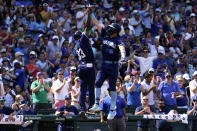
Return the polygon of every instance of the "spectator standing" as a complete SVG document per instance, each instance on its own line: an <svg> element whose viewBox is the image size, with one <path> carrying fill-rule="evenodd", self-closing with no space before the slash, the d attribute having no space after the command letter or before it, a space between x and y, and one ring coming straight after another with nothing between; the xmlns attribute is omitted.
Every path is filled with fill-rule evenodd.
<svg viewBox="0 0 197 131"><path fill-rule="evenodd" d="M56 35L55 34L52 38L52 39L53 40L48 42L47 51L49 58L53 58L54 57L56 52L61 52L61 46L59 44L59 37Z"/></svg>
<svg viewBox="0 0 197 131"><path fill-rule="evenodd" d="M190 96L191 103L193 101L193 97L194 99L197 95L197 72L196 70L193 74L193 80L189 82Z"/></svg>
<svg viewBox="0 0 197 131"><path fill-rule="evenodd" d="M31 85L32 94L33 102L33 109L37 110L42 109L48 109L48 103L47 96L47 92L51 91L50 90L49 84L45 81L43 79L43 74L42 72L38 72L37 75L37 80L34 81Z"/></svg>
<svg viewBox="0 0 197 131"><path fill-rule="evenodd" d="M192 101L193 105L188 108L187 115L192 115L196 116L197 114L197 98L195 95L195 98L194 96L192 100L194 101ZM197 127L197 120L193 119L195 120L191 120L189 123L191 124L189 125L190 131L196 131Z"/></svg>
<svg viewBox="0 0 197 131"><path fill-rule="evenodd" d="M125 84L127 92L127 100L128 108L131 109L135 109L139 106L141 105L140 100L140 93L142 89L139 83L138 84L139 78L139 74L134 74L133 72L132 76L128 75L125 78L126 81Z"/></svg>
<svg viewBox="0 0 197 131"><path fill-rule="evenodd" d="M133 16L130 21L130 25L134 27L135 31L135 34L134 35L138 37L142 34L143 30L142 23L142 19L141 21L140 15L138 10L134 10L133 12Z"/></svg>
<svg viewBox="0 0 197 131"><path fill-rule="evenodd" d="M4 87L5 93L4 97L5 101L4 105L7 107L11 107L14 102L16 94L15 94L14 90L11 89L8 82L5 82L3 83Z"/></svg>
<svg viewBox="0 0 197 131"><path fill-rule="evenodd" d="M30 56L29 59L29 64L27 65L27 69L29 76L30 77L31 77L35 78L37 74L38 71L39 73L39 67L36 63L36 57L34 56Z"/></svg>
<svg viewBox="0 0 197 131"><path fill-rule="evenodd" d="M80 103L79 99L80 93L80 87L81 89L80 85L80 81L79 77L75 77L75 81L74 79L75 83L74 87L73 85L72 88L71 92L72 100L71 105L75 106L79 111L80 109Z"/></svg>
<svg viewBox="0 0 197 131"><path fill-rule="evenodd" d="M116 104L116 111L117 113L113 120L107 120L107 126L109 131L125 131L126 129L126 125L125 121L128 121L128 118L126 114L126 105L124 101L124 99L122 99L118 94ZM100 122L103 123L104 123L104 117L106 118L108 115L110 111L111 100L110 100L111 98L112 97L108 96L104 98L100 106L101 106L101 110L100 114L101 118Z"/></svg>
<svg viewBox="0 0 197 131"><path fill-rule="evenodd" d="M69 86L70 83L67 81L66 80L64 77L64 74L62 70L59 70L57 73L57 80L53 82L52 88L54 92L54 97L55 101L54 105L55 109L56 109L65 104L64 101L65 103L64 97L65 99L65 96L69 94L70 88L69 89L70 84Z"/></svg>
<svg viewBox="0 0 197 131"><path fill-rule="evenodd" d="M116 84L117 95L118 95L122 98L123 98L126 103L126 101L125 97L127 96L127 92L123 84L122 78L119 76L117 81Z"/></svg>
<svg viewBox="0 0 197 131"><path fill-rule="evenodd" d="M25 85L26 77L23 69L22 68L20 63L16 62L14 65L14 74L12 74L8 72L4 73L6 74L11 77L11 78L15 80L15 85L19 85L24 92L25 88Z"/></svg>
<svg viewBox="0 0 197 131"><path fill-rule="evenodd" d="M158 58L153 61L153 67L155 70L155 74L161 76L163 79L165 75L164 75L168 70L168 66L167 68L168 65L166 64L168 64L166 59L165 58L165 51L163 50L158 50Z"/></svg>
<svg viewBox="0 0 197 131"><path fill-rule="evenodd" d="M172 77L170 73L166 73L165 78L165 80L161 82L158 88L158 93L160 98L162 98L165 102L165 104L168 108L173 109L177 108L176 97L176 96L181 95L180 89L178 83L173 80L172 81Z"/></svg>
<svg viewBox="0 0 197 131"><path fill-rule="evenodd" d="M23 99L24 98L20 95L16 95L15 100L15 102L11 105L13 106L11 106L14 111L16 111L20 110L20 106L19 108L20 104L20 103Z"/></svg>
<svg viewBox="0 0 197 131"><path fill-rule="evenodd" d="M147 56L149 55L149 50L148 49L144 49L143 52L143 56L141 57L135 55L136 51L134 51L133 55L132 53L130 57L134 56L132 57L139 62L140 68L140 73L141 71L140 76L143 76L144 73L151 68L152 68L154 59L158 58L156 57L151 57Z"/></svg>
<svg viewBox="0 0 197 131"><path fill-rule="evenodd" d="M176 99L178 100L176 100L177 102L177 107L180 108L187 108L189 104L189 99L187 95L187 91L183 84L183 79L182 75L177 75L176 78L176 82L178 83L181 93L181 95L178 95Z"/></svg>
<svg viewBox="0 0 197 131"><path fill-rule="evenodd" d="M15 55L15 59L12 63L13 67L14 66L16 62L20 63L21 66L24 66L25 62L24 64L24 54L20 52L16 52Z"/></svg>
<svg viewBox="0 0 197 131"><path fill-rule="evenodd" d="M141 98L142 100L143 96L147 96L149 100L148 103L149 101L149 106L152 107L154 107L155 102L154 99L154 92L156 92L157 85L152 82L153 76L153 74L149 73L149 71L148 71L146 72L145 72L143 76L144 76L144 79L141 83L141 87L143 88L141 94Z"/></svg>

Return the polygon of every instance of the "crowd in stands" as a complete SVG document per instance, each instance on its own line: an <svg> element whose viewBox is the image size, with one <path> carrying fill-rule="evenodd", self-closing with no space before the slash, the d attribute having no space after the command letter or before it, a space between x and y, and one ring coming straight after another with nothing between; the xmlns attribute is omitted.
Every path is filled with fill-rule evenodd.
<svg viewBox="0 0 197 131"><path fill-rule="evenodd" d="M88 0L92 4L95 15L103 27L107 27L110 23L115 22L121 25L121 31L119 35L125 43L126 53L128 60L126 65L121 65L119 76L117 82L117 92L124 100L126 104L126 108L135 108L141 105L141 100L144 96L148 96L149 101L149 106L156 107L160 97L164 99L165 105L171 108L187 108L191 105L193 98L197 96L197 21L196 17L197 13L197 1L187 0ZM86 7L87 1L83 0L54 0L42 1L36 0L32 1L28 0L0 0L0 83L0 96L4 96L5 106L10 107L17 112L20 109L19 104L24 100L31 104L35 110L52 108L56 109L64 104L65 96L71 94L72 99L70 104L79 109L79 99L80 89L79 84L80 80L77 75L78 61L76 57L75 47L76 42L73 38L74 32L78 30L84 30L83 24L86 18ZM102 58L101 54L102 42L100 35L93 24L89 35L95 57L97 71L100 67ZM106 80L103 85L101 94L102 98L106 97L108 93L107 89L109 86Z"/></svg>

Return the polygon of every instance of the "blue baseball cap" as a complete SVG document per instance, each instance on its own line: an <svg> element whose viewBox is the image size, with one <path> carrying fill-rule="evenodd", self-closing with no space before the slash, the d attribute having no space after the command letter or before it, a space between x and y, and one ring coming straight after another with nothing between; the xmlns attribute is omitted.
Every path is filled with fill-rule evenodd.
<svg viewBox="0 0 197 131"><path fill-rule="evenodd" d="M168 71L165 75L165 77L171 76L171 75Z"/></svg>
<svg viewBox="0 0 197 131"><path fill-rule="evenodd" d="M21 107L25 106L28 102L24 100L23 99L20 103L20 107Z"/></svg>
<svg viewBox="0 0 197 131"><path fill-rule="evenodd" d="M2 96L0 96L0 101L5 101L4 97Z"/></svg>
<svg viewBox="0 0 197 131"><path fill-rule="evenodd" d="M186 66L185 65L184 63L179 63L178 65L177 63L177 68L182 67Z"/></svg>
<svg viewBox="0 0 197 131"><path fill-rule="evenodd" d="M71 95L70 94L65 96L65 100L71 99Z"/></svg>
<svg viewBox="0 0 197 131"><path fill-rule="evenodd" d="M43 72L37 72L37 76L42 75L43 75Z"/></svg>

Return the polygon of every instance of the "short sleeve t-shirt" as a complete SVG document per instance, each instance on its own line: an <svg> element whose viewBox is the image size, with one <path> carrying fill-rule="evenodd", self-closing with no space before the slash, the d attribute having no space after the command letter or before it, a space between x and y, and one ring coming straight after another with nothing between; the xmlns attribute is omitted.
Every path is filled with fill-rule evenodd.
<svg viewBox="0 0 197 131"><path fill-rule="evenodd" d="M47 96L47 92L45 88L44 87L43 83L42 83L38 91L34 93L32 93L33 103L48 103ZM35 88L39 85L39 83L37 80L35 81L31 84L31 90ZM49 85L46 81L45 83L48 88L49 88Z"/></svg>

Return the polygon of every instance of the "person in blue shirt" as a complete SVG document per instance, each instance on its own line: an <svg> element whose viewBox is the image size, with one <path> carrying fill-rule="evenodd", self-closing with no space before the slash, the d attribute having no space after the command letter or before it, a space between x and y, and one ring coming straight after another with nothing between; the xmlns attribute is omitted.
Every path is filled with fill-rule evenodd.
<svg viewBox="0 0 197 131"><path fill-rule="evenodd" d="M180 108L187 108L189 103L189 100L185 86L183 85L184 83L182 75L177 75L176 78L176 80L179 86L181 93L182 94L176 97L177 99L176 98L177 103L177 107Z"/></svg>
<svg viewBox="0 0 197 131"><path fill-rule="evenodd" d="M161 82L159 86L158 87L158 93L159 97L163 99L165 101L165 105L171 109L175 109L177 107L176 98L177 95L181 95L180 89L178 83L173 80L171 79L173 79L170 73L166 73L165 76L165 80Z"/></svg>
<svg viewBox="0 0 197 131"><path fill-rule="evenodd" d="M162 78L164 78L164 74L167 70L168 72L168 62L165 57L165 53L164 50L158 50L158 58L153 61L153 68L154 68L156 72L154 73L157 75L161 75Z"/></svg>
<svg viewBox="0 0 197 131"><path fill-rule="evenodd" d="M102 27L99 22L96 18L92 12L91 17L93 22L97 29L103 40L102 51L102 57L103 57L102 61L102 65L100 69L97 74L95 84L95 102L94 106L90 109L88 110L93 112L95 111L99 111L99 104L101 91L101 87L106 79L109 79L109 86L108 91L110 91L111 102L110 111L110 112L107 118L109 119L113 119L116 115L116 111L115 108L117 95L116 88L116 83L119 72L119 66L118 62L121 54L121 57L120 62L123 63L121 64L126 63L125 60L126 54L124 44L122 40L119 35L119 33L121 30L121 28L119 24L115 23L110 24L107 28L107 29L102 28Z"/></svg>
<svg viewBox="0 0 197 131"><path fill-rule="evenodd" d="M197 114L197 98L196 96L193 100L193 105L188 108L187 115L192 115L196 116ZM197 120L191 120L190 119L189 124L190 131L197 131Z"/></svg>
<svg viewBox="0 0 197 131"><path fill-rule="evenodd" d="M16 115L16 111L15 113L14 110L13 110L9 107L4 106L5 99L3 98L5 97L0 96L0 120L2 120L4 114L5 115L9 115L8 119L11 120L12 120L14 115ZM5 125L1 125L0 123L0 131L6 131L6 129Z"/></svg>
<svg viewBox="0 0 197 131"><path fill-rule="evenodd" d="M129 78L130 80L129 82L125 83L127 91L127 100L128 108L131 109L136 109L137 107L141 105L140 98L140 94L142 89L141 88L140 84L138 82L139 78L139 74L135 73L137 74L131 74L133 75Z"/></svg>
<svg viewBox="0 0 197 131"><path fill-rule="evenodd" d="M17 86L18 85L22 88L23 92L25 89L25 85L26 77L24 72L22 68L21 67L20 63L18 62L17 61L14 65L14 75L8 72L5 73L11 77L11 78L15 80Z"/></svg>
<svg viewBox="0 0 197 131"><path fill-rule="evenodd" d="M88 89L89 95L89 107L90 109L93 105L95 100L94 91L95 73L95 67L94 56L92 48L90 41L88 37L90 28L91 28L90 13L90 8L88 8L88 16L85 27L85 30L82 34L81 31L77 31L74 35L74 39L77 40L76 43L76 51L78 58L79 62L78 71L78 75L80 78L80 114L83 120L88 118L85 116L86 109L87 111L85 102L86 100L86 94Z"/></svg>
<svg viewBox="0 0 197 131"><path fill-rule="evenodd" d="M141 102L142 106L137 107L135 111L135 115L137 116L145 114L155 114L155 109L149 106L148 103L148 98L147 96L143 96L141 100ZM150 120L138 120L137 123L138 128L137 131L148 131L148 127Z"/></svg>
<svg viewBox="0 0 197 131"><path fill-rule="evenodd" d="M171 127L170 123L165 120L156 120L156 125L157 131L172 131L172 127ZM168 114L170 111L171 110L167 107L166 107L163 99L160 99L158 103L158 109L156 110L156 114Z"/></svg>
<svg viewBox="0 0 197 131"><path fill-rule="evenodd" d="M33 109L29 107L29 102L24 100L23 99L20 103L20 107L19 105L20 109L16 114L17 115L36 115L36 113ZM33 125L30 123L32 122L28 123L32 125L26 125L26 127L21 126L20 130L18 131L28 131L26 130L30 131L28 130L33 130Z"/></svg>
<svg viewBox="0 0 197 131"><path fill-rule="evenodd" d="M56 110L55 115L59 116L63 116L68 117L78 115L78 109L77 111L76 107L72 106L71 103L71 95L66 95L65 98L65 105L61 106ZM57 128L57 131L66 131L64 130L69 131L73 131L73 123L70 121L65 121L65 123L60 123Z"/></svg>
<svg viewBox="0 0 197 131"><path fill-rule="evenodd" d="M126 125L125 121L129 120L128 119L127 115L126 114L126 105L123 99L124 98L121 98L118 94L116 102L116 111L117 113L113 120L107 120L108 130L111 131L125 131L126 129ZM101 117L101 121L99 122L104 123L104 117L105 119L108 115L110 111L111 99L111 97L110 96L106 96L103 100L100 106L101 107L101 111L100 115Z"/></svg>

